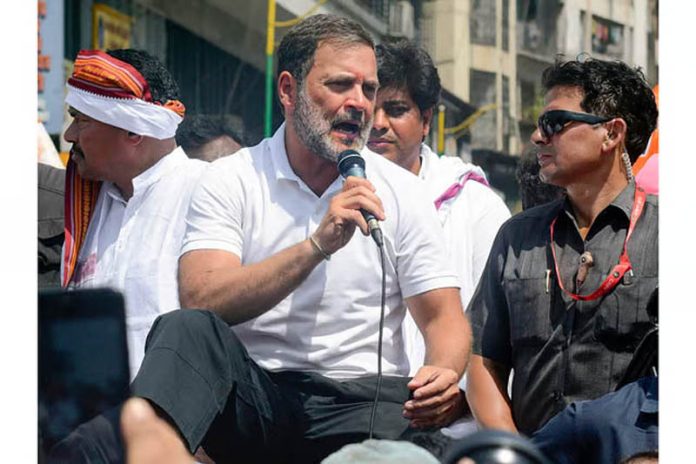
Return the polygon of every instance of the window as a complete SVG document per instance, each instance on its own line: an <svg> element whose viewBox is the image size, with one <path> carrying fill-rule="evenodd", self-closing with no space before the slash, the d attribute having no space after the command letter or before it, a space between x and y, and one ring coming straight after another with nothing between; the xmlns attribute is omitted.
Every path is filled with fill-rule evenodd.
<svg viewBox="0 0 696 464"><path fill-rule="evenodd" d="M503 112L502 110L503 120L503 151L510 151L511 126L510 103L510 78L504 75L502 77L502 104Z"/></svg>
<svg viewBox="0 0 696 464"><path fill-rule="evenodd" d="M496 22L495 1L491 0L471 0L470 9L470 39L473 44L488 45L496 45Z"/></svg>
<svg viewBox="0 0 696 464"><path fill-rule="evenodd" d="M494 73L471 69L470 76L470 103L476 107L479 108L496 102L496 74ZM482 114L482 115L471 128L472 142L471 141L472 148L496 148L496 109L492 109Z"/></svg>
<svg viewBox="0 0 696 464"><path fill-rule="evenodd" d="M543 56L553 56L556 52L557 28L558 19L562 8L561 0L517 0L517 22L516 27L518 51L524 51ZM504 10L503 14L509 16Z"/></svg>
<svg viewBox="0 0 696 464"><path fill-rule="evenodd" d="M613 58L620 59L624 59L624 26L618 23L593 15L592 18L592 52L606 55Z"/></svg>
<svg viewBox="0 0 696 464"><path fill-rule="evenodd" d="M516 7L518 21L532 21L536 18L537 14L537 0L517 0L517 9Z"/></svg>
<svg viewBox="0 0 696 464"><path fill-rule="evenodd" d="M509 51L509 4L510 0L502 0L502 49L505 51Z"/></svg>
<svg viewBox="0 0 696 464"><path fill-rule="evenodd" d="M383 21L388 21L389 17L389 0L356 0L355 3L375 16Z"/></svg>

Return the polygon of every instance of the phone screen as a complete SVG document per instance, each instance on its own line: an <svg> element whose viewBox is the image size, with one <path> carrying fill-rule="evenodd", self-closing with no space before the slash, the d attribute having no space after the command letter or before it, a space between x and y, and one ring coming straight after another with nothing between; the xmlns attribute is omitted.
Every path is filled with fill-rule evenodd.
<svg viewBox="0 0 696 464"><path fill-rule="evenodd" d="M56 291L39 293L39 429L41 446L45 452L83 423L125 401L129 393L129 375L123 299L118 292L98 290Z"/></svg>

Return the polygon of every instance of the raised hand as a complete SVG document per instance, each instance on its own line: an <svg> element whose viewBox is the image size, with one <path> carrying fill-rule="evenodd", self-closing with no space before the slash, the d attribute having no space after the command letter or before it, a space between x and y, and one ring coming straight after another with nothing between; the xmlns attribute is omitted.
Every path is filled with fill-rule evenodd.
<svg viewBox="0 0 696 464"><path fill-rule="evenodd" d="M360 212L361 208L374 214L377 219L381 221L385 219L382 203L375 193L375 188L368 180L351 176L345 180L342 191L334 196L331 201L327 212L323 218L313 236L318 245L326 254L330 255L346 245L354 233L357 225L364 235L369 235L368 225Z"/></svg>

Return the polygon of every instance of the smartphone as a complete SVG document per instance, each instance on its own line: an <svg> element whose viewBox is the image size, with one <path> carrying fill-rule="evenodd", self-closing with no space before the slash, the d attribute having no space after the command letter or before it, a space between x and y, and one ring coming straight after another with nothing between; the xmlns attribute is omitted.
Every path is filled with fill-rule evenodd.
<svg viewBox="0 0 696 464"><path fill-rule="evenodd" d="M110 289L85 289L81 290L46 290L38 293L38 397L39 451L47 454L51 448L81 424L125 401L129 395L129 370L123 295Z"/></svg>

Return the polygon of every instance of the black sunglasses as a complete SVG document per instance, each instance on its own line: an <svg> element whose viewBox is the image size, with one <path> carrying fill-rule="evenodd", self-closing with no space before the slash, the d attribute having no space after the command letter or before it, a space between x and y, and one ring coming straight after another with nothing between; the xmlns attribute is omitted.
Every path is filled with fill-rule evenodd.
<svg viewBox="0 0 696 464"><path fill-rule="evenodd" d="M575 121L590 124L596 124L609 121L614 118L603 117L587 113L574 112L563 110L549 110L538 117L538 127L542 135L547 139L563 130L568 123Z"/></svg>

